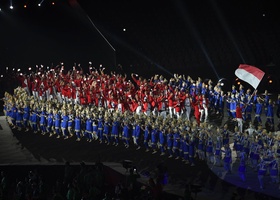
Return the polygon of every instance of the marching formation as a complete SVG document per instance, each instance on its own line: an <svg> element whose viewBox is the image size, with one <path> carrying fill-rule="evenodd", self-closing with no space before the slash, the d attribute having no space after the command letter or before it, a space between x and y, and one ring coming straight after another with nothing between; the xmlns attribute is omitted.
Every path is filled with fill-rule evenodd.
<svg viewBox="0 0 280 200"><path fill-rule="evenodd" d="M96 141L110 145L122 145L126 148L144 149L155 154L159 151L161 156L166 155L170 158L180 159L187 164L195 166L195 159L205 160L217 166L223 166L227 172L231 173L232 151L230 147L230 138L233 138L234 150L240 163L239 174L242 181L246 181L246 171L249 166L258 172L260 187L264 189L263 176L269 171L273 182L279 184L280 134L274 130L274 115L280 116L280 95L274 103L266 90L262 97L257 91L253 92L249 89L245 91L241 84L238 90L233 86L232 91L224 92L219 82L215 86L211 80L203 82L201 78L194 80L190 77L176 74L169 81L162 76L156 75L147 80L140 77L136 74L131 74L131 81L127 76L113 72L106 74L103 67L98 70L90 67L89 74L85 74L82 68L66 71L63 66L47 71L39 67L35 73L16 75L22 86L16 88L13 94L5 93L4 99L4 112L11 127L23 131L31 130L35 133L65 139L75 136L77 142L84 140L89 142ZM229 130L227 123L222 127L215 127L209 123L209 115L213 114L222 117L226 107L229 118L237 124L234 130ZM264 112L266 117L265 128L263 128L261 118ZM249 122L249 127L244 127L243 122ZM276 106L278 106L276 113L274 111Z"/></svg>

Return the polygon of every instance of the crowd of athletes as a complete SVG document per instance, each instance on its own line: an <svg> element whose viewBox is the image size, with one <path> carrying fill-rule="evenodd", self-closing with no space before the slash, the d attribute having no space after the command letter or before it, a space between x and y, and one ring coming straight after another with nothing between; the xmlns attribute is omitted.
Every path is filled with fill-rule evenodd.
<svg viewBox="0 0 280 200"><path fill-rule="evenodd" d="M232 153L229 143L230 136L234 138L234 149L240 162L239 172L241 180L245 181L246 167L249 166L257 170L261 188L263 188L263 176L269 171L273 182L278 184L278 160L280 153L280 134L275 129L274 116L280 117L280 96L273 102L266 90L262 96L257 91L245 90L241 84L239 88L232 86L232 90L224 92L220 83L215 84L210 80L204 83L201 78L194 79L176 74L168 80L161 75L155 75L149 79L145 79L133 73L129 76L113 72L106 74L104 68L97 68L89 67L89 73L85 73L79 65L70 70L66 70L60 65L49 70L45 70L41 67L37 67L37 71L24 74L17 73L16 77L20 84L11 95L6 92L4 98L4 112L11 127L23 131L31 130L35 133L39 133L53 137L67 139L75 135L77 141L85 140L89 142L96 141L110 145L122 145L126 148L144 148L147 152L158 153L162 156L166 155L170 158L180 159L187 164L195 166L195 157L201 160L206 160L218 166L223 165L227 172L231 173ZM229 130L227 123L222 127L215 127L209 123L209 113L222 117L226 108L228 117L237 123L234 130ZM250 127L243 127L243 122L249 122ZM266 121L262 123L262 115L266 116Z"/></svg>

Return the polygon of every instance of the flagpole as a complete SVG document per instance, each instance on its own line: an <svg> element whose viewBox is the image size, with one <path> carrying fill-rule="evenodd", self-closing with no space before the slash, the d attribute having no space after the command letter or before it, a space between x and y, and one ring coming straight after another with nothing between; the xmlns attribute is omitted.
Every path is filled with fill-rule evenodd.
<svg viewBox="0 0 280 200"><path fill-rule="evenodd" d="M255 89L252 94L251 94L249 99L248 100L248 104L250 102L253 96L257 90L258 89Z"/></svg>
<svg viewBox="0 0 280 200"><path fill-rule="evenodd" d="M256 87L255 90L253 92L250 96L250 97L245 105L244 112L246 113L247 106L249 105L252 98L255 93L256 93L257 89Z"/></svg>

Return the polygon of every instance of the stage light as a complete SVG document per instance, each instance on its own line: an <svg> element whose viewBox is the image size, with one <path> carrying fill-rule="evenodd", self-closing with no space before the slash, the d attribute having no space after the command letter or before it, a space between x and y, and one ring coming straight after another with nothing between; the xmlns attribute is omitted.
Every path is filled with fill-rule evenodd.
<svg viewBox="0 0 280 200"><path fill-rule="evenodd" d="M39 8L41 6L44 1L45 0L41 0L38 4Z"/></svg>
<svg viewBox="0 0 280 200"><path fill-rule="evenodd" d="M3 75L1 75L1 78L3 78Z"/></svg>
<svg viewBox="0 0 280 200"><path fill-rule="evenodd" d="M52 5L55 5L55 2L52 2Z"/></svg>
<svg viewBox="0 0 280 200"><path fill-rule="evenodd" d="M125 32L126 30L124 27L123 31Z"/></svg>
<svg viewBox="0 0 280 200"><path fill-rule="evenodd" d="M269 84L272 84L273 81L271 80L269 80Z"/></svg>
<svg viewBox="0 0 280 200"><path fill-rule="evenodd" d="M11 4L10 9L13 9L13 6Z"/></svg>
<svg viewBox="0 0 280 200"><path fill-rule="evenodd" d="M25 3L24 8L27 8L27 5Z"/></svg>

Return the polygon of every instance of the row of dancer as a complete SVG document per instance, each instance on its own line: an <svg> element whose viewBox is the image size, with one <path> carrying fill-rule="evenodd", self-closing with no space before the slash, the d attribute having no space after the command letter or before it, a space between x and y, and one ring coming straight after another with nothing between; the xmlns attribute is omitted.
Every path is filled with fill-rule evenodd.
<svg viewBox="0 0 280 200"><path fill-rule="evenodd" d="M280 138L270 132L269 134L261 127L249 134L249 131L241 132L236 128L234 132L229 131L226 125L221 129L213 130L213 128L204 122L199 127L195 120L191 123L187 121L169 118L155 117L144 115L139 115L126 112L124 113L93 107L70 104L61 104L57 102L44 102L30 101L30 116L34 116L39 121L34 121L30 117L26 122L15 119L11 115L18 112L17 104L13 104L13 95L7 94L6 108L5 113L12 127L22 130L32 129L34 133L40 132L44 135L55 136L58 138L63 137L67 139L75 134L79 142L83 136L89 143L93 140L99 140L100 143L112 144L116 146L123 144L127 148L134 146L137 150L144 147L147 152L152 151L153 155L159 152L161 156L167 155L171 158L174 157L194 166L196 157L201 160L205 160L219 166L223 165L225 170L230 173L232 161L232 153L229 147L229 137L234 136L234 149L240 161L239 173L242 180L245 180L245 171L246 167L250 166L259 171L263 170L264 165L260 165L265 161L271 172L271 176L276 173L272 170L278 169L278 164L277 159L280 153ZM15 95L18 100L26 97L19 87ZM274 181L278 182L278 176L274 176Z"/></svg>
<svg viewBox="0 0 280 200"><path fill-rule="evenodd" d="M58 138L62 137L67 139L75 135L77 141L81 141L83 136L89 143L98 139L100 143L104 143L116 145L123 143L126 148L134 145L136 149L145 148L146 152L150 151L154 154L159 151L162 156L166 154L171 158L181 159L187 163L194 165L194 159L198 154L200 159L204 160L207 154L213 150L212 131L212 127L206 127L205 122L199 127L195 120L191 121L167 117L166 118L143 115L139 115L135 113L113 111L92 106L81 106L83 105L61 103L52 101L44 102L39 102L33 99L26 101L22 111L18 106L21 98L25 99L26 95L19 87L13 95L7 94L7 99L5 102L5 113L11 126L18 129L27 131L31 129L35 133L39 132L44 135L48 134L51 138L54 136ZM14 102L15 96L17 100L15 104ZM16 117L22 114L22 118ZM30 116L27 119L24 115Z"/></svg>

